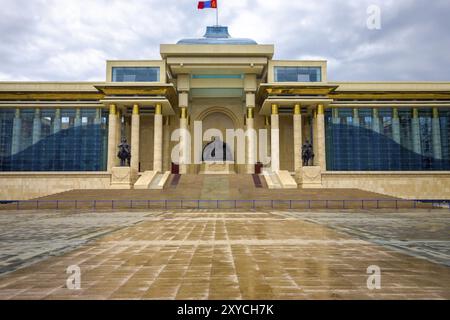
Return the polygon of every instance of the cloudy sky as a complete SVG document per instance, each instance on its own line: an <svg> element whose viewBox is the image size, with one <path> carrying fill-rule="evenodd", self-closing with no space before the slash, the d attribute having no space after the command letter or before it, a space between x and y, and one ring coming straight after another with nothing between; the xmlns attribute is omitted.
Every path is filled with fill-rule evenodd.
<svg viewBox="0 0 450 320"><path fill-rule="evenodd" d="M450 81L450 0L219 0L220 10L220 24L229 26L232 37L250 37L262 44L275 44L276 59L327 59L329 66L329 79L338 81L415 80L438 81ZM19 80L68 81L103 81L105 77L105 59L159 59L159 43L175 43L181 38L202 36L206 26L215 23L215 10L197 11L197 0L0 0L0 80L7 81ZM381 10L381 30L371 30L367 28L368 10L369 5L377 5Z"/></svg>

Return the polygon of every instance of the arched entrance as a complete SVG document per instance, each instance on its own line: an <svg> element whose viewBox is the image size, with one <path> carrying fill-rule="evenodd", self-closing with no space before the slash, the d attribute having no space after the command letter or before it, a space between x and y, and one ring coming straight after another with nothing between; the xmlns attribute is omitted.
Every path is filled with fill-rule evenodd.
<svg viewBox="0 0 450 320"><path fill-rule="evenodd" d="M235 154L231 147L227 144L226 137L227 130L235 130L236 126L237 120L232 112L224 108L212 108L200 114L197 121L202 121L202 135L204 140L201 157L202 161L201 173L211 174L218 173L235 173Z"/></svg>
<svg viewBox="0 0 450 320"><path fill-rule="evenodd" d="M225 149L225 153L226 161L234 161L235 155L230 153L232 152L230 146L226 144L226 131L230 129L235 131L237 120L234 114L230 111L225 108L211 108L200 114L197 121L202 121L202 135L204 139L202 151L204 151L207 145L215 145L217 150L220 143L222 142ZM217 142L212 143L214 139ZM202 154L202 159L204 158Z"/></svg>
<svg viewBox="0 0 450 320"><path fill-rule="evenodd" d="M231 151L230 147L226 143L222 141L220 137L213 137L212 141L206 144L206 145L203 149L202 158L202 162L234 162L234 158Z"/></svg>

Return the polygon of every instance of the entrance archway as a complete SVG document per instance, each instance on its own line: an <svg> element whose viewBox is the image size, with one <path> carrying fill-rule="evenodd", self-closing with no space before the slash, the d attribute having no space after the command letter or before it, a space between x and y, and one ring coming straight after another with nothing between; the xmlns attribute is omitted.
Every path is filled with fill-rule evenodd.
<svg viewBox="0 0 450 320"><path fill-rule="evenodd" d="M206 144L206 145L203 149L202 158L202 162L234 162L234 158L231 151L230 147L218 137L214 137L212 141Z"/></svg>
<svg viewBox="0 0 450 320"><path fill-rule="evenodd" d="M235 156L231 148L226 142L226 131L230 129L235 131L237 121L233 113L224 108L212 108L199 115L198 121L202 121L202 127L203 129L202 136L205 137L205 132L208 140L203 142L203 145L201 158L203 162L210 162L214 161L227 162L234 162Z"/></svg>

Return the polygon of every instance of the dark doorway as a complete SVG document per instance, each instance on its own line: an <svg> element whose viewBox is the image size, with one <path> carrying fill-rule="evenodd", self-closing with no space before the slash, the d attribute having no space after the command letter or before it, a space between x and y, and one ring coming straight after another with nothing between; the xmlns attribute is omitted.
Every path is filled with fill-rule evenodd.
<svg viewBox="0 0 450 320"><path fill-rule="evenodd" d="M172 163L171 169L171 173L173 174L177 174L176 175L180 174L180 169L179 164Z"/></svg>

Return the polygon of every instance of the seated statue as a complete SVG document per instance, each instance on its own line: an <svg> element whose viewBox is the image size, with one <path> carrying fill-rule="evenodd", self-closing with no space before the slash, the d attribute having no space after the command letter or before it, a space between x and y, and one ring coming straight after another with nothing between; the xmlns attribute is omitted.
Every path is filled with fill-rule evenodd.
<svg viewBox="0 0 450 320"><path fill-rule="evenodd" d="M202 155L202 162L223 162L232 161L233 158L230 150L226 143L215 137L214 136L211 142L210 142L204 147Z"/></svg>

